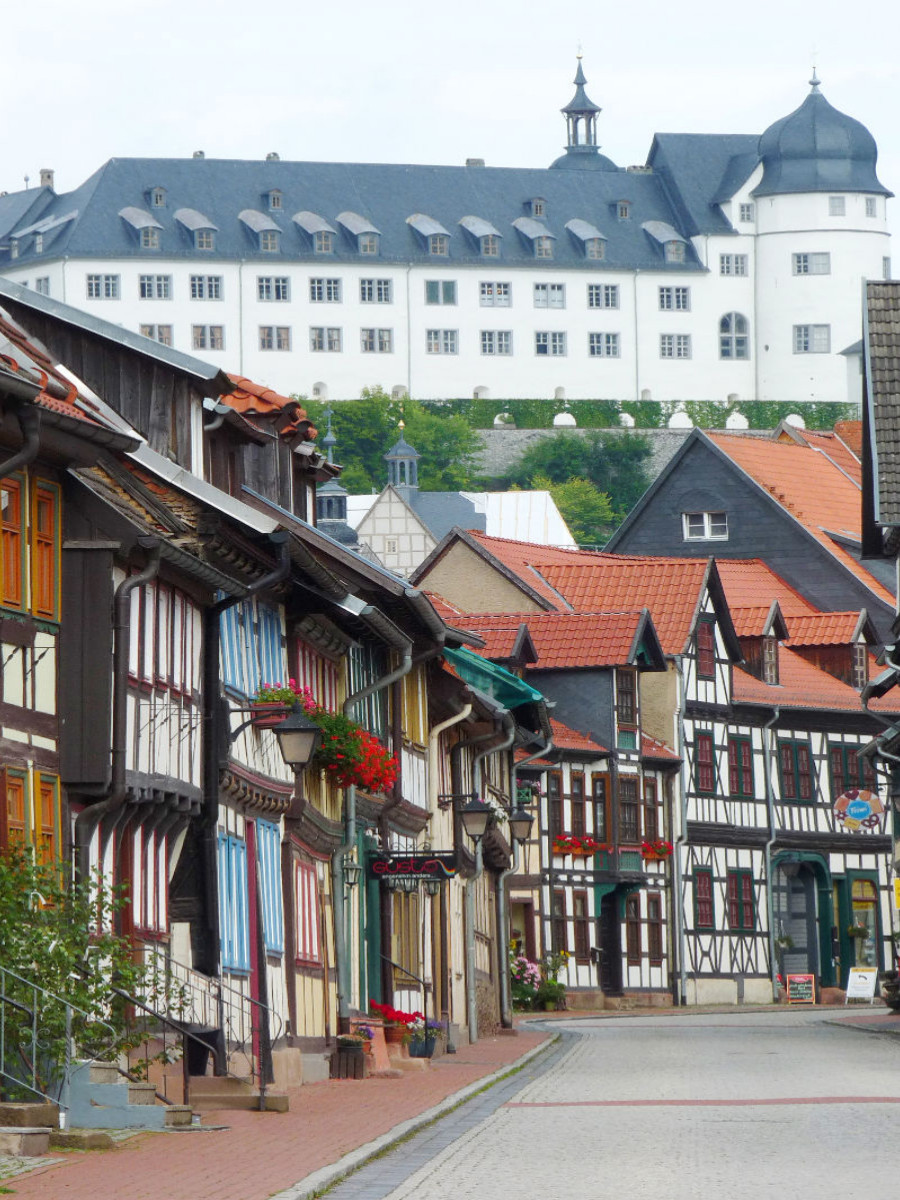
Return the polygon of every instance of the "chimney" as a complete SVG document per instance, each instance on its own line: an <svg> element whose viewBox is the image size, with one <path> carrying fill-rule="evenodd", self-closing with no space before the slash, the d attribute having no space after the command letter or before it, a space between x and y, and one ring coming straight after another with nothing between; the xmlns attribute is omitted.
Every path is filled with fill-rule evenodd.
<svg viewBox="0 0 900 1200"><path fill-rule="evenodd" d="M205 159L205 151L201 150L195 150L192 157L195 159Z"/></svg>
<svg viewBox="0 0 900 1200"><path fill-rule="evenodd" d="M52 190L54 187L54 169L41 168L40 171L40 186L49 188Z"/></svg>
<svg viewBox="0 0 900 1200"><path fill-rule="evenodd" d="M485 167L485 160L482 158L467 158L465 163L466 167L477 168L481 168Z"/></svg>

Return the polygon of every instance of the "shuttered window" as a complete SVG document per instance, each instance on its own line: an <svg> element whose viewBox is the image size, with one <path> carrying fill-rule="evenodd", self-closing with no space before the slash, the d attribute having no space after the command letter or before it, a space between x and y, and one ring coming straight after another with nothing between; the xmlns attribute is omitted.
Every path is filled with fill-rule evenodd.
<svg viewBox="0 0 900 1200"><path fill-rule="evenodd" d="M715 678L715 628L713 622L708 620L702 620L697 627L697 667L698 675L703 678Z"/></svg>
<svg viewBox="0 0 900 1200"><path fill-rule="evenodd" d="M318 964L322 962L319 910L319 893L316 869L312 863L298 860L295 864L296 930L296 957L299 964Z"/></svg>
<svg viewBox="0 0 900 1200"><path fill-rule="evenodd" d="M782 799L811 800L814 794L814 787L812 775L810 748L806 741L779 741L779 763Z"/></svg>
<svg viewBox="0 0 900 1200"><path fill-rule="evenodd" d="M560 835L563 831L562 802L562 779L560 773L549 773L547 778L548 803L549 809L549 832L551 839Z"/></svg>
<svg viewBox="0 0 900 1200"><path fill-rule="evenodd" d="M256 824L259 885L263 932L266 951L271 954L282 954L284 947L284 932L281 887L281 836L279 826L274 823L258 820Z"/></svg>
<svg viewBox="0 0 900 1200"><path fill-rule="evenodd" d="M657 894L647 894L648 957L651 965L661 965L663 958L663 930L661 897Z"/></svg>
<svg viewBox="0 0 900 1200"><path fill-rule="evenodd" d="M713 875L711 870L706 868L696 868L694 874L694 907L695 925L697 929L711 929L715 927L713 892Z"/></svg>
<svg viewBox="0 0 900 1200"><path fill-rule="evenodd" d="M752 875L749 870L738 869L727 871L727 894L729 926L733 929L750 930L755 927L755 910Z"/></svg>
<svg viewBox="0 0 900 1200"><path fill-rule="evenodd" d="M733 796L753 796L752 748L750 740L746 738L730 738L728 745L729 773L729 793Z"/></svg>
<svg viewBox="0 0 900 1200"><path fill-rule="evenodd" d="M227 686L244 696L254 695L262 683L287 683L282 640L280 612L250 599L225 610L220 616L220 631L223 678Z"/></svg>
<svg viewBox="0 0 900 1200"><path fill-rule="evenodd" d="M619 840L623 843L637 843L640 839L640 808L638 800L638 781L636 777L619 777Z"/></svg>
<svg viewBox="0 0 900 1200"><path fill-rule="evenodd" d="M250 968L249 943L249 919L246 845L244 841L233 836L219 833L218 839L220 937L222 965L225 969L236 972L247 972Z"/></svg>
<svg viewBox="0 0 900 1200"><path fill-rule="evenodd" d="M294 677L299 687L309 689L317 703L330 712L336 712L338 707L338 668L336 663L326 657L312 646L302 640L296 644L296 652Z"/></svg>
<svg viewBox="0 0 900 1200"><path fill-rule="evenodd" d="M608 835L607 786L607 776L594 774L592 778L592 784L594 808L594 837L601 842L606 842Z"/></svg>
<svg viewBox="0 0 900 1200"><path fill-rule="evenodd" d="M713 793L715 789L715 769L713 736L708 733L698 733L695 740L696 768L696 791L706 793Z"/></svg>
<svg viewBox="0 0 900 1200"><path fill-rule="evenodd" d="M32 542L31 582L32 588L32 609L35 615L55 620L58 616L59 546L58 526L59 508L57 489L50 484L36 483L33 487L31 536Z"/></svg>
<svg viewBox="0 0 900 1200"><path fill-rule="evenodd" d="M583 836L586 831L586 824L584 778L583 774L573 772L571 775L570 790L571 818L571 833L576 836Z"/></svg>
<svg viewBox="0 0 900 1200"><path fill-rule="evenodd" d="M0 485L0 552L2 556L2 576L0 582L2 593L0 600L4 606L19 609L23 607L25 598L23 589L25 544L23 523L22 480L15 475L4 479Z"/></svg>
<svg viewBox="0 0 900 1200"><path fill-rule="evenodd" d="M27 833L26 806L27 796L27 779L26 774L7 769L0 772L0 781L3 785L2 825L0 823L0 849L25 845Z"/></svg>
<svg viewBox="0 0 900 1200"><path fill-rule="evenodd" d="M575 891L573 895L574 938L575 958L585 962L589 960L590 943L590 924L588 914L588 896L586 891Z"/></svg>
<svg viewBox="0 0 900 1200"><path fill-rule="evenodd" d="M33 838L38 859L44 862L50 863L56 860L58 851L59 809L59 793L58 778L40 773L37 777L37 810L35 814Z"/></svg>
<svg viewBox="0 0 900 1200"><path fill-rule="evenodd" d="M420 914L420 898L418 892L409 893L396 891L391 893L393 910L392 931L392 961L402 970L395 970L395 986L399 988L414 986L416 979L422 976L422 926Z"/></svg>
<svg viewBox="0 0 900 1200"><path fill-rule="evenodd" d="M642 957L640 907L640 901L639 896L633 894L626 897L625 906L626 946L627 962L631 965L639 965Z"/></svg>

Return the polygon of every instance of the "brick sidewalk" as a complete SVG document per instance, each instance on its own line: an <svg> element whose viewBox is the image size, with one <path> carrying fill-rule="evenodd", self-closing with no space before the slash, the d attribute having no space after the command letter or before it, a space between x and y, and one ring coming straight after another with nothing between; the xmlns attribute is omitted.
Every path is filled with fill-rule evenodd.
<svg viewBox="0 0 900 1200"><path fill-rule="evenodd" d="M141 1135L108 1152L67 1152L64 1161L8 1182L15 1196L37 1200L264 1200L425 1110L468 1085L516 1062L529 1050L545 1041L548 1035L523 1030L516 1035L487 1039L435 1060L427 1071L410 1073L399 1079L375 1079L314 1084L291 1092L291 1111L286 1114L231 1112L203 1113L204 1124L228 1124L228 1131L154 1134Z"/></svg>

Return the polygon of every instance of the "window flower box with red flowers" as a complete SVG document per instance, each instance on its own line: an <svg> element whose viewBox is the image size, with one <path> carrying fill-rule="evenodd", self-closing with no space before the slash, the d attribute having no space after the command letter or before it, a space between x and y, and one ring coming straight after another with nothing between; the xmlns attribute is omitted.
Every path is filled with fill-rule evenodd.
<svg viewBox="0 0 900 1200"><path fill-rule="evenodd" d="M664 839L656 839L650 842L642 842L641 851L642 858L646 861L665 861L673 854L673 847L672 843Z"/></svg>
<svg viewBox="0 0 900 1200"><path fill-rule="evenodd" d="M261 684L251 704L253 710L252 723L255 728L272 728L286 718L294 704L299 703L305 708L314 703L310 691L305 688L297 690L295 679L290 679L286 685L279 682Z"/></svg>
<svg viewBox="0 0 900 1200"><path fill-rule="evenodd" d="M589 836L558 835L553 841L553 852L559 854L569 854L575 856L589 856L598 852L608 850L608 846Z"/></svg>

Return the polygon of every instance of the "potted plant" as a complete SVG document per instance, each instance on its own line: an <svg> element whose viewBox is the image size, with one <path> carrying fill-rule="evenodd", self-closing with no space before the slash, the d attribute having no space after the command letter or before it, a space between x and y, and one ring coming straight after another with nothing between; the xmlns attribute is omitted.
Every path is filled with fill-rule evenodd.
<svg viewBox="0 0 900 1200"><path fill-rule="evenodd" d="M362 1055L364 1050L365 1037L359 1032L353 1033L339 1034L336 1040L338 1050L344 1052L353 1054Z"/></svg>
<svg viewBox="0 0 900 1200"><path fill-rule="evenodd" d="M397 778L398 766L396 758L369 732L345 715L316 706L307 709L308 716L323 729L322 741L312 761L341 787L358 786L369 792L383 792L392 787Z"/></svg>
<svg viewBox="0 0 900 1200"><path fill-rule="evenodd" d="M314 703L312 695L308 688L298 690L295 679L290 679L286 685L279 682L261 684L251 703L253 710L252 722L255 728L270 728L281 722L294 704L299 703L305 708Z"/></svg>
<svg viewBox="0 0 900 1200"><path fill-rule="evenodd" d="M794 945L794 941L790 935L784 933L775 938L775 945L778 950L782 952L792 949Z"/></svg>
<svg viewBox="0 0 900 1200"><path fill-rule="evenodd" d="M554 979L544 979L538 987L535 999L536 1006L547 1011L555 1011L565 1007L565 996L566 988L563 983Z"/></svg>
<svg viewBox="0 0 900 1200"><path fill-rule="evenodd" d="M847 933L849 937L857 939L867 939L870 935L869 927L864 923L853 923L847 927Z"/></svg>
<svg viewBox="0 0 900 1200"><path fill-rule="evenodd" d="M424 1020L424 1015L420 1012L408 1012L397 1009L390 1005L373 1002L369 1005L375 1013L381 1017L384 1023L385 1042L389 1045L401 1045L409 1040L409 1027L418 1020Z"/></svg>
<svg viewBox="0 0 900 1200"><path fill-rule="evenodd" d="M444 1028L442 1022L431 1019L418 1019L407 1027L408 1033L408 1049L410 1057L419 1058L432 1058L437 1042L444 1036Z"/></svg>
<svg viewBox="0 0 900 1200"><path fill-rule="evenodd" d="M527 1010L534 1008L538 990L541 982L541 971L539 965L522 954L511 950L510 959L511 989L513 1006L520 1009Z"/></svg>
<svg viewBox="0 0 900 1200"><path fill-rule="evenodd" d="M646 861L665 861L673 854L673 847L672 843L663 838L659 838L652 841L646 841L642 843L641 850L642 858Z"/></svg>

